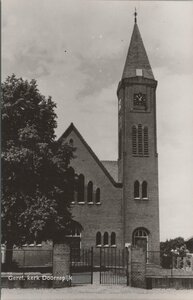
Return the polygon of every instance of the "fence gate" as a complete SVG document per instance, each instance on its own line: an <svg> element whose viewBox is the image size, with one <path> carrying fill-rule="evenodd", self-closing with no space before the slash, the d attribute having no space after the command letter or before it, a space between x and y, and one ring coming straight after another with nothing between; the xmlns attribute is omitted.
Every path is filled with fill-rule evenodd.
<svg viewBox="0 0 193 300"><path fill-rule="evenodd" d="M93 282L93 248L88 249L72 248L70 254L70 273L72 277L72 285L81 284L92 284Z"/></svg>
<svg viewBox="0 0 193 300"><path fill-rule="evenodd" d="M128 252L126 249L108 248L101 248L100 251L100 283L103 284L120 284L127 285L129 284L128 271Z"/></svg>

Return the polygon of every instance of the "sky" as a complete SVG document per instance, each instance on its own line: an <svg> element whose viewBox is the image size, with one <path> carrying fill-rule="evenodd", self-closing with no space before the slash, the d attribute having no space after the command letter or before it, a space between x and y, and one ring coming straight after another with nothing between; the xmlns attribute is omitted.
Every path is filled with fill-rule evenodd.
<svg viewBox="0 0 193 300"><path fill-rule="evenodd" d="M67 0L2 0L2 80L13 73L28 80L35 78L41 93L46 96L50 95L57 104L58 127L56 131L57 138L61 135L72 121L100 160L117 160L118 150L118 108L116 92L118 84L121 78L134 23L133 13L136 6L138 15L137 20L140 32L151 64L155 78L158 82L157 93L157 122L159 165L160 228L162 241L180 236L187 238L193 236L193 98L193 1L121 1Z"/></svg>

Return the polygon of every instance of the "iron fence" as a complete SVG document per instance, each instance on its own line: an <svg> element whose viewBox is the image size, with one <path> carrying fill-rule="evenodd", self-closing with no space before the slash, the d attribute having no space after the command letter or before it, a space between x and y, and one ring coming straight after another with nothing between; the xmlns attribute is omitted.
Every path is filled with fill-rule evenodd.
<svg viewBox="0 0 193 300"><path fill-rule="evenodd" d="M193 275L193 256L188 254L185 256L176 255L173 253L166 254L159 251L148 251L147 254L146 273L149 277L150 275L155 276L162 275L160 276L175 277L188 276L192 277Z"/></svg>
<svg viewBox="0 0 193 300"><path fill-rule="evenodd" d="M128 285L129 276L128 271L128 252L126 249L108 248L101 248L100 251L100 283L103 284L119 284Z"/></svg>
<svg viewBox="0 0 193 300"><path fill-rule="evenodd" d="M70 255L70 273L72 277L72 285L81 284L92 284L93 282L93 248L84 249L76 248L71 248Z"/></svg>

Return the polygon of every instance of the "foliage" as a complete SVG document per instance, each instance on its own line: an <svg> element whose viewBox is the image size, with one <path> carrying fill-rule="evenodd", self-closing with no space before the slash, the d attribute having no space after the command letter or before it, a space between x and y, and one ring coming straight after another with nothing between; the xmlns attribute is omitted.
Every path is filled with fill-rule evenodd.
<svg viewBox="0 0 193 300"><path fill-rule="evenodd" d="M170 268L172 264L172 256L176 256L185 257L188 252L188 251L185 244L184 238L180 237L178 237L174 239L166 240L165 242L161 242L160 245L161 261L162 267L166 268Z"/></svg>
<svg viewBox="0 0 193 300"><path fill-rule="evenodd" d="M72 216L69 208L72 195L71 174L69 164L75 149L71 146L62 142L55 141L54 131L56 127L56 115L53 108L57 107L50 97L46 98L40 94L35 80L27 81L13 75L8 77L2 85L2 242L9 244L21 245L25 243L50 239L57 240L64 238L66 232L71 228L77 226L81 228L80 224L72 220Z"/></svg>

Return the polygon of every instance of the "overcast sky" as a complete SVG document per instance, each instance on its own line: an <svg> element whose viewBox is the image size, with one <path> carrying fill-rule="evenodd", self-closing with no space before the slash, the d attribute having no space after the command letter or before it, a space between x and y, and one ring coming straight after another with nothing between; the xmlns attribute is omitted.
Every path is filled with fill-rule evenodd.
<svg viewBox="0 0 193 300"><path fill-rule="evenodd" d="M41 93L47 96L51 95L57 104L58 126L56 133L58 137L64 132L71 122L73 122L100 160L113 160L117 159L118 128L116 91L123 69L134 23L133 13L136 6L138 14L138 24L153 71L155 77L158 81L157 96L157 118L159 165L159 183L161 240L181 236L187 238L193 235L193 96L193 1L134 1L44 0L3 0L2 7L2 79L13 73L26 79L36 78Z"/></svg>

